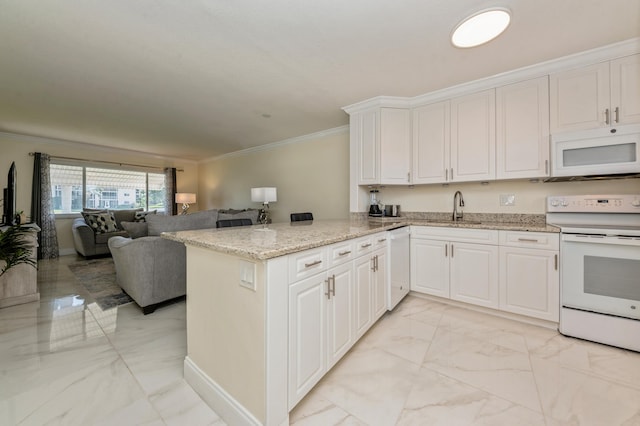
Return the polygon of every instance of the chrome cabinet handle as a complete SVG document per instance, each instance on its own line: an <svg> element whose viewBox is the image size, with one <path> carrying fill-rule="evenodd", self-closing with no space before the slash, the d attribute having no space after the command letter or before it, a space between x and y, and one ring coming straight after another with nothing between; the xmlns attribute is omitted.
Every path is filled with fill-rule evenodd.
<svg viewBox="0 0 640 426"><path fill-rule="evenodd" d="M545 174L548 174L549 173L548 168L549 170L549 160L545 160Z"/></svg>
<svg viewBox="0 0 640 426"><path fill-rule="evenodd" d="M376 257L372 257L371 260L371 269L374 273L376 271L375 258Z"/></svg>
<svg viewBox="0 0 640 426"><path fill-rule="evenodd" d="M610 124L609 109L608 107L606 110L605 108L605 124L609 125Z"/></svg>
<svg viewBox="0 0 640 426"><path fill-rule="evenodd" d="M376 240L379 242L383 242L386 241L386 238L384 238Z"/></svg>
<svg viewBox="0 0 640 426"><path fill-rule="evenodd" d="M310 263L305 263L305 268L308 268L322 263L322 261L320 260L315 261Z"/></svg>
<svg viewBox="0 0 640 426"><path fill-rule="evenodd" d="M344 256L349 254L352 252L349 250L347 251L343 251L338 253L340 257L341 256Z"/></svg>
<svg viewBox="0 0 640 426"><path fill-rule="evenodd" d="M558 254L555 254L554 257L554 266L555 270L558 270Z"/></svg>
<svg viewBox="0 0 640 426"><path fill-rule="evenodd" d="M448 257L448 244L445 244L445 257Z"/></svg>
<svg viewBox="0 0 640 426"><path fill-rule="evenodd" d="M451 168L451 174L450 172L451 178L452 181L454 178L454 170L455 169Z"/></svg>
<svg viewBox="0 0 640 426"><path fill-rule="evenodd" d="M373 244L369 243L365 243L367 244L361 244L361 248L366 248L371 246Z"/></svg>
<svg viewBox="0 0 640 426"><path fill-rule="evenodd" d="M619 123L619 107L616 107L614 111L615 113L615 120L613 120L617 123Z"/></svg>
<svg viewBox="0 0 640 426"><path fill-rule="evenodd" d="M331 279L330 277L324 281L327 283L327 291L325 294L330 301L331 295Z"/></svg>
<svg viewBox="0 0 640 426"><path fill-rule="evenodd" d="M445 169L445 181L448 181L448 169L449 168Z"/></svg>
<svg viewBox="0 0 640 426"><path fill-rule="evenodd" d="M454 256L454 246L455 245L451 244L451 258L455 257Z"/></svg>
<svg viewBox="0 0 640 426"><path fill-rule="evenodd" d="M330 277L332 285L331 286L331 292L334 297L335 297L335 274Z"/></svg>
<svg viewBox="0 0 640 426"><path fill-rule="evenodd" d="M410 182L410 172L408 172L407 175L407 182Z"/></svg>
<svg viewBox="0 0 640 426"><path fill-rule="evenodd" d="M518 241L525 242L536 242L537 244L538 240L536 239L522 238L518 238Z"/></svg>

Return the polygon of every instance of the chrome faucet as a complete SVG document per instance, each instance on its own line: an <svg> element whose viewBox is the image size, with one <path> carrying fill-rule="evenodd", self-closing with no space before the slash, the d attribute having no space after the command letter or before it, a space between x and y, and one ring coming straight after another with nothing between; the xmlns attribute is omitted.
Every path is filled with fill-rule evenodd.
<svg viewBox="0 0 640 426"><path fill-rule="evenodd" d="M457 191L454 195L453 206L453 213L452 220L455 221L462 220L463 218L463 214L462 209L459 213L458 211L458 207L464 207L464 202L463 197L461 191ZM459 195L459 200L457 203L457 199Z"/></svg>

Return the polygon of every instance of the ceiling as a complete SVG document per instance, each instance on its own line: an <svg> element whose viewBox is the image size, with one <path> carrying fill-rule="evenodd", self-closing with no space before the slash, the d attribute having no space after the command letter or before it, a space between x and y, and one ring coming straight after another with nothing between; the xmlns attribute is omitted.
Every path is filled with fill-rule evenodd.
<svg viewBox="0 0 640 426"><path fill-rule="evenodd" d="M86 0L80 1L0 0L0 131L108 146L191 160L207 158L345 125L349 119L340 107L380 95L413 96L577 52L640 36L640 2L636 0L347 0L298 1L294 0L249 1L245 0ZM490 6L504 6L512 11L512 23L505 33L488 44L474 49L456 49L448 41L453 27L467 15Z"/></svg>

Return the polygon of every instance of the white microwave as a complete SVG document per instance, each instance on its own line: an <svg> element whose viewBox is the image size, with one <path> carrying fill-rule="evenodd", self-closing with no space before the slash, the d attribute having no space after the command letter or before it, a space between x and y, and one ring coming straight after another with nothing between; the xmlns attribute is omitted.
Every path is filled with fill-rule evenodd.
<svg viewBox="0 0 640 426"><path fill-rule="evenodd" d="M628 125L615 128L606 128L575 132L562 133L551 136L551 143L552 177L573 176L606 175L640 173L640 125Z"/></svg>

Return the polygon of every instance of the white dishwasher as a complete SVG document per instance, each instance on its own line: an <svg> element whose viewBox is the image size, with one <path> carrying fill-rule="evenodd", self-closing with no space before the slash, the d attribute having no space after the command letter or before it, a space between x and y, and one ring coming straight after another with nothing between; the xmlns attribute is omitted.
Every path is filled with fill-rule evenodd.
<svg viewBox="0 0 640 426"><path fill-rule="evenodd" d="M388 281L389 285L388 290L388 310L392 310L408 293L410 289L410 226L404 226L388 231L390 243L389 246L389 274Z"/></svg>

